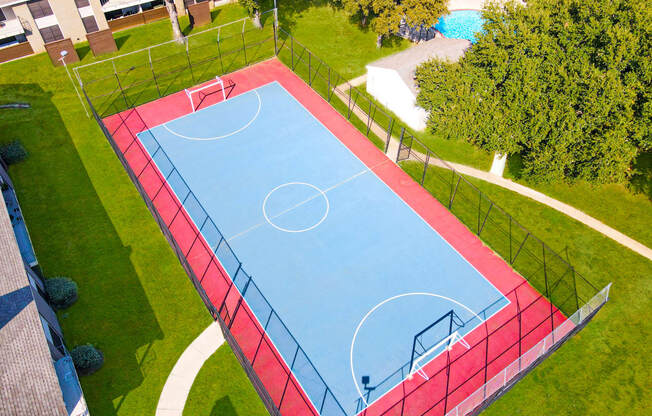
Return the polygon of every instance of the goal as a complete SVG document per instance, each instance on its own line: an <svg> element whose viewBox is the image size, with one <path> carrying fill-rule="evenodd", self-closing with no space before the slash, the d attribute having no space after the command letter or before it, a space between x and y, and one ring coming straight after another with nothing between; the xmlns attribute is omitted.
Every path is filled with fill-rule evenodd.
<svg viewBox="0 0 652 416"><path fill-rule="evenodd" d="M410 380L415 374L419 374L423 379L428 380L429 378L423 368L427 363L433 359L443 351L450 351L453 347L458 342L468 350L470 346L459 333L456 331L454 332L420 355L413 360L408 377Z"/></svg>
<svg viewBox="0 0 652 416"><path fill-rule="evenodd" d="M203 100L207 95L212 94L220 90L221 90L224 102L226 99L226 95L224 87L224 83L222 79L218 76L216 76L215 79L198 87L194 87L185 89L186 94L191 104L192 112L195 112Z"/></svg>
<svg viewBox="0 0 652 416"><path fill-rule="evenodd" d="M427 381L428 377L423 368L427 363L436 357L442 352L451 350L455 344L459 343L468 349L469 345L458 331L461 328L465 326L465 322L457 315L454 310L450 310L418 333L414 337L408 377L410 380L414 374L418 374Z"/></svg>

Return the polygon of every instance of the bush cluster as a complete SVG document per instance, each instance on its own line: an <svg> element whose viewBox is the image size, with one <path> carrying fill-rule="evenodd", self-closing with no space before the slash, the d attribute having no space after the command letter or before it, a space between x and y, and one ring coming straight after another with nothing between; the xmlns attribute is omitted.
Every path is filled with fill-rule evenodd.
<svg viewBox="0 0 652 416"><path fill-rule="evenodd" d="M45 279L45 287L50 303L57 309L64 309L72 305L77 300L78 292L77 284L69 278L65 277L57 277L53 278Z"/></svg>
<svg viewBox="0 0 652 416"><path fill-rule="evenodd" d="M28 154L20 141L16 140L0 146L0 157L7 165L11 165L19 162L27 158Z"/></svg>
<svg viewBox="0 0 652 416"><path fill-rule="evenodd" d="M79 375L88 375L94 373L102 367L104 360L102 352L91 344L86 344L75 347L70 353L75 366Z"/></svg>

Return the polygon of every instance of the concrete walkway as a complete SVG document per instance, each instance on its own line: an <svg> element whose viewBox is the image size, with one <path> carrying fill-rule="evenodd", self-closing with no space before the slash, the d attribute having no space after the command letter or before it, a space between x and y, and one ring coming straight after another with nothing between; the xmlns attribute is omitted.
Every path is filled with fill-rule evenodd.
<svg viewBox="0 0 652 416"><path fill-rule="evenodd" d="M217 322L213 322L189 345L179 358L168 377L161 393L156 411L156 416L182 416L185 405L189 392L198 373L204 363L224 342L224 338L220 328Z"/></svg>
<svg viewBox="0 0 652 416"><path fill-rule="evenodd" d="M548 196L540 192L491 173L456 163L446 161L442 163L437 161L436 165L443 168L452 169L464 175L483 180L520 194L546 205L584 224L652 261L652 249L579 210L569 205ZM392 161L396 161L399 145L398 139L392 136L388 150L387 155ZM346 93L351 82L337 87L334 95L344 102L348 104L348 97ZM386 130L373 121L370 128L378 137L385 138L387 134ZM366 123L367 115L360 109L356 107L352 112L360 119ZM364 76L355 79L359 86L363 81L359 82ZM424 160L426 155L420 155Z"/></svg>

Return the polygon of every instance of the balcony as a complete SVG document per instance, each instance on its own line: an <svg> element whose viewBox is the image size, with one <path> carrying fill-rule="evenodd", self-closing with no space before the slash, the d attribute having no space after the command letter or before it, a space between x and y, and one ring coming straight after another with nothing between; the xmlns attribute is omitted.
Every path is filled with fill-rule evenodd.
<svg viewBox="0 0 652 416"><path fill-rule="evenodd" d="M24 34L25 31L19 19L10 19L12 20L7 20L0 22L0 40L3 39L12 37ZM1 46L9 46L8 44L4 44Z"/></svg>

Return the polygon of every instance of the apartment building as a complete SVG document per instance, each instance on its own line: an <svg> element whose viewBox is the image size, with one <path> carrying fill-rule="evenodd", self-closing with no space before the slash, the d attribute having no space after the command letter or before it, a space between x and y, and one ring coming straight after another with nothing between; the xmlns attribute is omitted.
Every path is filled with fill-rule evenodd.
<svg viewBox="0 0 652 416"><path fill-rule="evenodd" d="M0 63L24 56L45 51L45 44L68 38L74 43L85 41L87 34L106 29L119 30L139 24L167 17L164 0L0 0ZM174 0L179 15L185 15L188 6L210 0ZM209 5L216 6L231 1L227 0L215 1L211 0Z"/></svg>
<svg viewBox="0 0 652 416"><path fill-rule="evenodd" d="M0 182L2 197L0 204L0 387L0 415L37 415L88 416L88 411L74 365L63 341L62 331L55 312L48 302L43 280L40 275L38 264L11 180L0 160Z"/></svg>

